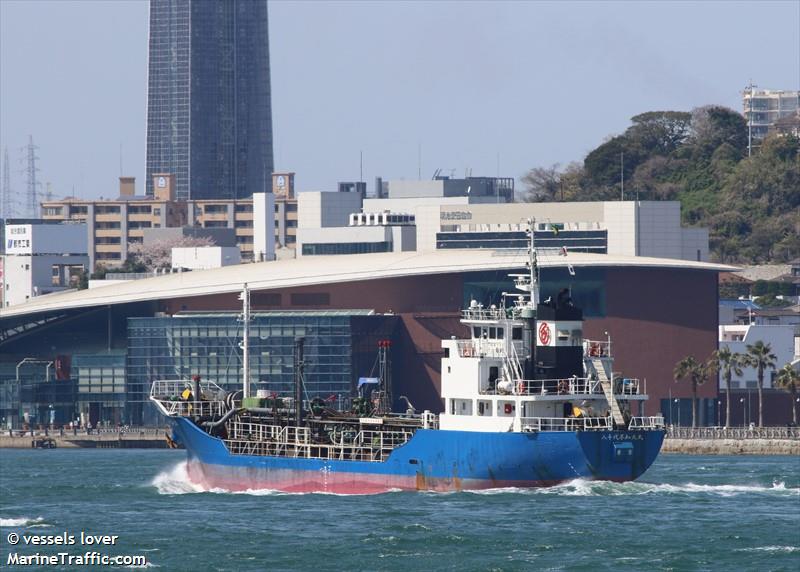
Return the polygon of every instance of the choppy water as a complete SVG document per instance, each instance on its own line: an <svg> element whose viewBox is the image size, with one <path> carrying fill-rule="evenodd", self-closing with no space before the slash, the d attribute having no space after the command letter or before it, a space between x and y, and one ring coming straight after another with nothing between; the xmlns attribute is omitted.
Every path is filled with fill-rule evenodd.
<svg viewBox="0 0 800 572"><path fill-rule="evenodd" d="M142 450L0 450L0 543L4 568L10 550L27 555L38 551L32 546L9 547L8 533L27 534L119 534L118 545L99 550L109 554L146 554L149 568L192 571L365 570L546 570L797 571L800 567L800 459L789 457L706 457L663 455L639 482L622 484L576 481L553 488L532 490L503 489L465 493L391 493L369 496L276 493L267 491L231 494L220 491L203 492L186 481L182 452ZM38 547L40 553L83 553L88 547Z"/></svg>

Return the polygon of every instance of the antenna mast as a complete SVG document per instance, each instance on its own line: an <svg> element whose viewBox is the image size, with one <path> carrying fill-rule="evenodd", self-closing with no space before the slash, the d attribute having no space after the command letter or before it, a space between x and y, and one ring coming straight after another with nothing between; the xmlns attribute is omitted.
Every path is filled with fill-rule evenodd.
<svg viewBox="0 0 800 572"><path fill-rule="evenodd" d="M36 179L36 174L39 170L36 166L36 161L38 158L36 155L36 150L38 147L34 145L32 135L30 135L27 147L27 167L26 171L27 175L27 203L28 216L36 219L38 208L38 183Z"/></svg>
<svg viewBox="0 0 800 572"><path fill-rule="evenodd" d="M529 259L527 263L529 267L531 288L531 300L534 310L537 308L540 300L539 283L539 270L537 253L535 245L535 238L534 234L535 222L535 218L528 218L528 251Z"/></svg>

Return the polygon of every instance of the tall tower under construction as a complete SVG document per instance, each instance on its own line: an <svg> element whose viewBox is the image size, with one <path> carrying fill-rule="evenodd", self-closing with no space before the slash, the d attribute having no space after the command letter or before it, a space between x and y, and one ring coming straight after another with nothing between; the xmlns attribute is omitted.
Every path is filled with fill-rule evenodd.
<svg viewBox="0 0 800 572"><path fill-rule="evenodd" d="M273 160L267 1L263 0L150 0L149 67L147 122L146 193L153 195L153 174L174 174L176 199L232 199L249 197L255 192L270 191Z"/></svg>

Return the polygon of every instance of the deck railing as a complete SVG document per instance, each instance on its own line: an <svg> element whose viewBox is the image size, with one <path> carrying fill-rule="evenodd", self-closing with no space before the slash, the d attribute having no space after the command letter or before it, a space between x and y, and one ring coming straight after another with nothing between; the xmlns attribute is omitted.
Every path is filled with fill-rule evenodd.
<svg viewBox="0 0 800 572"><path fill-rule="evenodd" d="M498 307L492 308L476 307L462 310L462 318L466 320L479 321L494 321L508 318L508 314L505 308Z"/></svg>
<svg viewBox="0 0 800 572"><path fill-rule="evenodd" d="M154 402L164 415L171 417L211 417L223 415L227 410L227 405L222 401L216 398L223 390L216 383L209 381L199 381L201 396L194 396L194 382L189 380L158 380L153 382L150 393L150 399ZM188 395L192 399L186 399L183 395Z"/></svg>
<svg viewBox="0 0 800 572"><path fill-rule="evenodd" d="M628 428L632 430L660 429L664 428L664 418L658 414L658 416L640 417L631 417Z"/></svg>
<svg viewBox="0 0 800 572"><path fill-rule="evenodd" d="M611 357L611 341L604 341L584 339L583 342L583 346L584 356L589 357Z"/></svg>
<svg viewBox="0 0 800 572"><path fill-rule="evenodd" d="M507 357L503 340L490 341L488 340L457 340L456 343L458 351L459 357L486 357L503 358Z"/></svg>
<svg viewBox="0 0 800 572"><path fill-rule="evenodd" d="M366 461L379 462L386 460L393 450L407 442L413 435L413 429L379 430L358 430L346 428L330 433L327 441L313 435L308 427L281 426L236 421L229 423L229 434L225 442L232 454L266 456L281 456L285 457Z"/></svg>
<svg viewBox="0 0 800 572"><path fill-rule="evenodd" d="M566 418L528 417L522 417L521 422L522 432L541 431L576 431L605 430L614 428L610 417L588 417Z"/></svg>

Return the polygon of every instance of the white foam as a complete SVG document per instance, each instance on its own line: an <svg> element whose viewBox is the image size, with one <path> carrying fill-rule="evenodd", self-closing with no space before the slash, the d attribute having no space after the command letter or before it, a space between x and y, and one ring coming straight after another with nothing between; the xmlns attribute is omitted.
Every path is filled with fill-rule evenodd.
<svg viewBox="0 0 800 572"><path fill-rule="evenodd" d="M694 494L698 493L713 494L723 496L734 496L742 494L779 494L795 496L800 496L800 488L787 488L784 482L775 482L771 486L745 485L718 485L689 483L676 485L635 482L629 482L619 483L607 481L594 481L583 479L575 479L552 487L530 488L503 488L469 491L474 494L481 494L485 495L514 493L574 496L610 496L660 494Z"/></svg>
<svg viewBox="0 0 800 572"><path fill-rule="evenodd" d="M155 487L160 494L171 495L205 492L202 487L192 482L189 478L186 462L181 462L169 469L160 473L152 480L151 485Z"/></svg>
<svg viewBox="0 0 800 572"><path fill-rule="evenodd" d="M21 518L0 518L0 527L22 527L26 526L33 525L43 522L44 519L42 517L32 518L23 517Z"/></svg>
<svg viewBox="0 0 800 572"><path fill-rule="evenodd" d="M786 552L791 553L796 552L800 552L800 547L796 546L765 546L763 547L757 547L749 548L735 549L735 551L740 552L767 552L771 553L778 552Z"/></svg>

